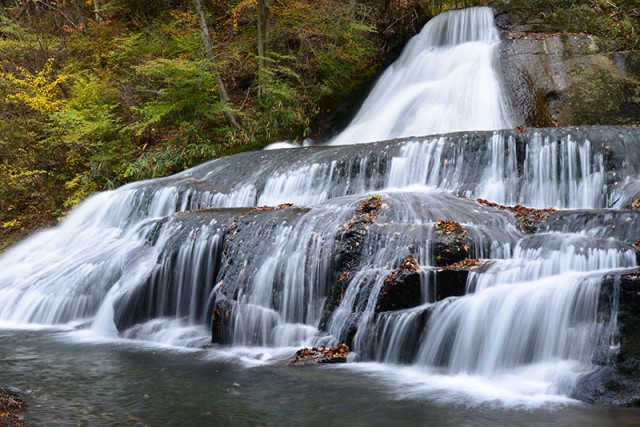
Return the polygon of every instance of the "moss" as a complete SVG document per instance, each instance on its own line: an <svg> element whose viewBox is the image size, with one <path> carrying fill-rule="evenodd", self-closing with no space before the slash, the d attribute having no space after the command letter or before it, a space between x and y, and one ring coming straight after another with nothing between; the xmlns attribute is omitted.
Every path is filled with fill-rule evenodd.
<svg viewBox="0 0 640 427"><path fill-rule="evenodd" d="M570 78L571 82L565 94L565 108L559 113L559 121L561 125L578 123L582 125L611 124L622 124L624 119L621 115L620 107L624 100L623 83L612 63L603 57L591 58L589 62L577 64L570 70Z"/></svg>
<svg viewBox="0 0 640 427"><path fill-rule="evenodd" d="M610 1L590 0L493 0L489 2L499 14L511 14L520 22L526 22L534 32L561 32L582 33L600 36L607 39L616 39L616 49L631 49L640 47L640 41L637 36L640 31L640 22L637 18L637 0L614 0Z"/></svg>
<svg viewBox="0 0 640 427"><path fill-rule="evenodd" d="M535 96L535 107L532 114L531 123L533 127L547 127L552 126L556 124L554 120L551 112L549 107L550 103L550 97L551 95L541 90L537 90Z"/></svg>

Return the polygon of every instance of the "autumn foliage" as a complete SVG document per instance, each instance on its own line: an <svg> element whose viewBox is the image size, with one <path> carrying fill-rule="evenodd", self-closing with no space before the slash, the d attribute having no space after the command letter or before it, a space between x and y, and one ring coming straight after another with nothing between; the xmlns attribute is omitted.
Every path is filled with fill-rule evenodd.
<svg viewBox="0 0 640 427"><path fill-rule="evenodd" d="M372 80L392 46L401 44L424 24L425 15L406 13L413 7L419 9L420 1L392 2L393 10L385 13L381 0L335 1L288 0L270 2L268 50L263 58L257 54L257 0L202 1L218 71L229 93L230 103L220 102L216 75L204 53L201 29L192 0L135 0L43 2L20 0L0 2L0 210L0 248L36 227L53 224L71 208L93 192L110 189L130 181L167 175L221 155L260 147L277 140L300 140L333 132L338 122L321 119L355 89ZM236 129L226 121L230 108L242 126Z"/></svg>

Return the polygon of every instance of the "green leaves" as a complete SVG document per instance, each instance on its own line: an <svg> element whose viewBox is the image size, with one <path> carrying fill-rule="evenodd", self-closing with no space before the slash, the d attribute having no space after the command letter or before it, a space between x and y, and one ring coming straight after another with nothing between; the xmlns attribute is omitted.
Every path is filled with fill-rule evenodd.
<svg viewBox="0 0 640 427"><path fill-rule="evenodd" d="M380 63L386 35L375 29L386 28L377 1L352 2L297 0L270 3L267 53L261 59L257 54L257 10L255 0L204 2L204 12L210 31L215 62L233 107L223 106L212 69L205 59L198 20L192 1L118 0L100 3L101 19L96 20L92 2L56 2L56 7L27 11L19 21L8 18L18 12L14 6L5 7L6 16L0 16L0 226L0 239L6 239L6 230L30 229L48 223L92 192L115 187L128 181L170 174L223 154L261 147L276 140L315 136L314 121L367 81ZM241 123L241 131L229 125L224 113L231 109Z"/></svg>
<svg viewBox="0 0 640 427"><path fill-rule="evenodd" d="M153 125L162 124L168 125L196 121L204 117L214 122L222 112L222 108L215 94L214 76L209 70L204 68L202 60L172 59L159 58L147 61L139 66L135 67L136 74L140 77L138 91L146 101L139 107L132 107L137 120L128 127L139 137Z"/></svg>

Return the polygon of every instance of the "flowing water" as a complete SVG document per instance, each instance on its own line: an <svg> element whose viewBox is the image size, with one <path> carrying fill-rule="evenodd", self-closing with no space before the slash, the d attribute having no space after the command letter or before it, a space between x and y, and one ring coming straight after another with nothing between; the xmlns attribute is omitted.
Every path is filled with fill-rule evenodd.
<svg viewBox="0 0 640 427"><path fill-rule="evenodd" d="M398 384L394 379L399 374L389 371L384 382L371 375L371 370L357 371L331 367L308 369L273 364L246 368L224 359L211 359L206 351L178 352L149 347L141 348L128 343L95 343L69 342L74 339L63 332L7 331L0 333L3 345L0 349L0 383L13 385L29 395L27 413L35 426L66 426L73 425L112 426L116 425L147 426L185 425L192 426L230 425L237 426L318 424L360 426L419 425L458 426L514 425L547 426L636 426L640 421L639 412L627 409L579 405L523 410L490 405L468 407L463 398L445 405Z"/></svg>
<svg viewBox="0 0 640 427"><path fill-rule="evenodd" d="M349 128L329 146L247 153L216 160L167 178L136 183L89 198L58 226L29 238L0 256L0 326L4 327L0 382L33 393L27 416L45 425L84 424L272 424L342 420L347 424L425 424L427 419L437 425L542 424L637 424L638 412L580 406L571 396L579 377L608 362L617 349L617 288L603 284L604 276L636 266L635 231L629 225L633 212L608 208L623 207L637 188L640 133L631 128L602 127L562 129L498 130L510 126L492 65L498 38L489 8L474 8L442 15L431 21L380 81ZM441 220L458 222L464 228L469 257L488 261L453 290L438 268ZM300 346L333 345L346 340L352 345L351 363L341 367L298 368L286 366ZM411 303L397 310L378 310L390 276L411 256L421 269ZM475 202L479 197L503 204L566 209L538 235L525 235L513 214ZM462 129L472 131L363 144L355 143ZM365 211L370 203L379 203L374 215Z"/></svg>
<svg viewBox="0 0 640 427"><path fill-rule="evenodd" d="M493 66L495 51L501 41L493 23L493 14L490 8L472 8L453 13L447 13L436 16L420 33L410 41L400 57L382 76L349 126L330 143L335 145L371 142L403 137L452 132L463 130L483 130L500 129L512 127L497 76Z"/></svg>

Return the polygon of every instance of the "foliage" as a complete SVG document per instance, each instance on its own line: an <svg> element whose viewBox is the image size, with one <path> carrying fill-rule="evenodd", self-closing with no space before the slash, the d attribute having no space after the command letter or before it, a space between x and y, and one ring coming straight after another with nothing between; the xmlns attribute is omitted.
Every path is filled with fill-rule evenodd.
<svg viewBox="0 0 640 427"><path fill-rule="evenodd" d="M481 4L485 4L486 2L475 0L430 0L425 2L427 10L428 10L430 15L433 16L437 14L448 10L457 9L474 6Z"/></svg>
<svg viewBox="0 0 640 427"><path fill-rule="evenodd" d="M61 130L62 141L69 147L66 164L73 169L73 174L65 184L65 188L70 193L65 203L65 207L72 207L92 192L104 189L110 189L122 183L122 178L127 162L134 150L130 140L121 133L122 123L118 115L119 107L117 90L97 76L89 74L85 76L77 76L70 93L71 97L67 108L55 115L56 124Z"/></svg>
<svg viewBox="0 0 640 427"><path fill-rule="evenodd" d="M92 1L34 2L3 1L0 10L0 246L33 228L50 224L92 192L112 188L132 180L162 176L224 154L261 147L276 140L294 140L331 134L349 112L325 119L338 106L348 111L347 97L371 83L388 55L420 29L427 17L451 8L488 3L482 0L284 0L271 2L267 53L262 58L257 55L257 0L215 0L204 2L217 64L242 131L227 125L214 76L205 59L199 25L192 0L100 0L99 17L95 15ZM547 13L547 23L566 22L568 30L588 32L582 17L589 16L590 30L620 39L623 47L633 46L638 40L637 0L495 0L490 3L530 14ZM261 78L266 90L258 91L258 64L264 64Z"/></svg>

